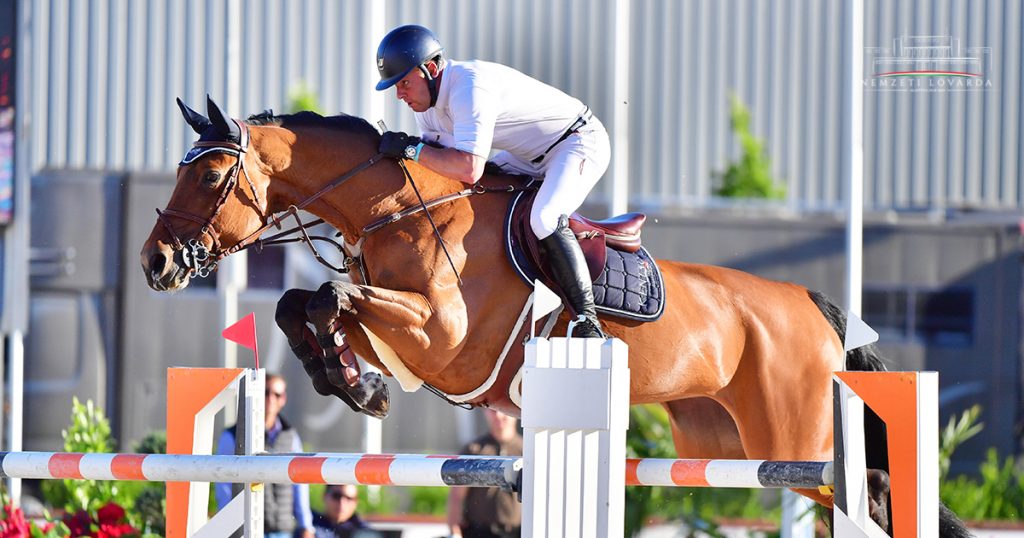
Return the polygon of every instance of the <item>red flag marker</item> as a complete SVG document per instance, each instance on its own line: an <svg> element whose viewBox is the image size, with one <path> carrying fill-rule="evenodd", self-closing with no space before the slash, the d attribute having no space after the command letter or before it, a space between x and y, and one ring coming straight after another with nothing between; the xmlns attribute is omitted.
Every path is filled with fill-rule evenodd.
<svg viewBox="0 0 1024 538"><path fill-rule="evenodd" d="M226 339L253 350L255 355L255 368L259 370L259 360L255 318L255 313L253 312L246 316L222 331L222 336Z"/></svg>

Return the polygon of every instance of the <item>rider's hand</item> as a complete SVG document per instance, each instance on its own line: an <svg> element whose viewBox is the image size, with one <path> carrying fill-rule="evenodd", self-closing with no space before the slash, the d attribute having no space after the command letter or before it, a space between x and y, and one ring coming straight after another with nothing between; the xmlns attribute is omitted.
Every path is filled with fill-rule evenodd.
<svg viewBox="0 0 1024 538"><path fill-rule="evenodd" d="M422 140L418 137L409 135L403 132L398 132L386 131L382 136L378 151L385 156L398 160L413 157L407 153L407 148L412 147L414 152L416 147Z"/></svg>

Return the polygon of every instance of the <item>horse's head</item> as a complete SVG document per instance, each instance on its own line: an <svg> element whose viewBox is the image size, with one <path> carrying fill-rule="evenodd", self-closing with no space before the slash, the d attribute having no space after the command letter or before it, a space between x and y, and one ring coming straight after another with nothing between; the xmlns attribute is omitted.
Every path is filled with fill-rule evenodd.
<svg viewBox="0 0 1024 538"><path fill-rule="evenodd" d="M255 238L253 233L263 227L269 181L255 161L255 154L249 151L249 129L246 124L231 119L208 97L208 118L189 108L179 99L178 104L188 124L201 136L179 164L175 189L164 211L157 210L159 218L141 252L142 267L151 288L158 291L182 290L194 274L205 276L215 269L217 262Z"/></svg>

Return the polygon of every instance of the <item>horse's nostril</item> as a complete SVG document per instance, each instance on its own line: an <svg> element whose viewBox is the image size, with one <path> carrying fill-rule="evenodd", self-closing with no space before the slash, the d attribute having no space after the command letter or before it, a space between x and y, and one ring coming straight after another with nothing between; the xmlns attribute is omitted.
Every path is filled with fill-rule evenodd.
<svg viewBox="0 0 1024 538"><path fill-rule="evenodd" d="M166 267L167 259L163 253L159 252L152 255L150 259L150 268L151 274L158 275L162 275Z"/></svg>

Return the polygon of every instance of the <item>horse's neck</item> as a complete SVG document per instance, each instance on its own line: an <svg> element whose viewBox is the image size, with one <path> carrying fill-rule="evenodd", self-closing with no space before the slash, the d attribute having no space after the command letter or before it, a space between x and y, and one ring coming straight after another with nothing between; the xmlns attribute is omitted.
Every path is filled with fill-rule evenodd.
<svg viewBox="0 0 1024 538"><path fill-rule="evenodd" d="M261 140L253 139L261 147L261 158L272 170L272 180L269 188L272 212L285 211L289 206L303 203L334 181L363 164L376 152L374 145L348 133L319 128L294 130L284 129L263 130ZM364 227L377 220L417 204L415 193L406 182L399 167L385 159L351 177L322 195L305 208L341 231L347 241L354 242L360 238ZM443 180L429 170L414 164L409 164L411 171L419 180L418 185L423 196L428 199L458 190L453 182Z"/></svg>
<svg viewBox="0 0 1024 538"><path fill-rule="evenodd" d="M294 205L309 204L302 208L318 216L343 233L347 240L354 241L358 236L363 222L367 218L362 204L354 200L344 200L338 196L347 186L339 186L311 200L322 189L357 166L362 159L361 154L373 155L371 149L362 150L360 144L349 141L337 141L338 134L326 129L306 129L261 128L253 130L253 145L258 148L261 160L269 169L271 179L268 189L269 208L272 213L281 212Z"/></svg>

